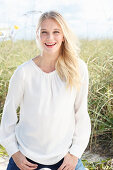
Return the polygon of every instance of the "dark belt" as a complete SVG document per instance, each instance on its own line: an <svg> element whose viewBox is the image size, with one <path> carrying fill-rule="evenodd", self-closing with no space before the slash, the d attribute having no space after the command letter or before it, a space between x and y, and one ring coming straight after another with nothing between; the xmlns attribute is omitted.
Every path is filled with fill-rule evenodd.
<svg viewBox="0 0 113 170"><path fill-rule="evenodd" d="M58 162L56 164L48 165L44 165L36 162L26 157L26 159L30 162L38 165L37 169L35 170L38 170L42 168L48 168L52 170L56 170L60 167L63 162L64 158L63 158Z"/></svg>

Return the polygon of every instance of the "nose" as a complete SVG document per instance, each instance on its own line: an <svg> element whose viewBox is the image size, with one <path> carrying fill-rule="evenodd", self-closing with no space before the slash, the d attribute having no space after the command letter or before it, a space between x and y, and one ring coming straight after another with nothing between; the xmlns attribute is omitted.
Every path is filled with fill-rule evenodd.
<svg viewBox="0 0 113 170"><path fill-rule="evenodd" d="M53 40L53 34L51 33L49 33L47 37L47 39L52 40Z"/></svg>

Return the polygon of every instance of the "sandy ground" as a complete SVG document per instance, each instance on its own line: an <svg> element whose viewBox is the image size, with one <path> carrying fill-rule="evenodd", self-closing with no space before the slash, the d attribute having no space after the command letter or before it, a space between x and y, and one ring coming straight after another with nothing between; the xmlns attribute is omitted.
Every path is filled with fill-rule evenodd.
<svg viewBox="0 0 113 170"><path fill-rule="evenodd" d="M9 158L10 157L3 156L5 157L0 157L0 170L6 170L8 164Z"/></svg>
<svg viewBox="0 0 113 170"><path fill-rule="evenodd" d="M86 159L88 162L92 162L99 161L106 159L106 157L100 157L100 155L91 153L92 152L88 151L84 153L82 157L82 159ZM8 164L9 158L10 157L5 156L4 157L0 157L0 170L6 170ZM45 169L46 170L48 169L49 170L48 168L43 168L43 170Z"/></svg>

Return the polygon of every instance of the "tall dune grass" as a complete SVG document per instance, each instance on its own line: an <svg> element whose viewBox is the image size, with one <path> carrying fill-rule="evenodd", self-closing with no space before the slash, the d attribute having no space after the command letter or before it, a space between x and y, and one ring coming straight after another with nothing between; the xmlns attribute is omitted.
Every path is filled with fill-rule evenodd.
<svg viewBox="0 0 113 170"><path fill-rule="evenodd" d="M90 81L89 86L88 110L92 121L92 133L90 141L90 148L92 147L91 146L96 144L98 138L98 141L100 138L100 143L103 143L103 146L107 145L108 146L112 145L113 139L113 111L112 104L113 95L112 90L113 86L113 77L112 73L113 63L113 40L97 40L87 41L81 40L81 58L82 58L86 61L88 65Z"/></svg>

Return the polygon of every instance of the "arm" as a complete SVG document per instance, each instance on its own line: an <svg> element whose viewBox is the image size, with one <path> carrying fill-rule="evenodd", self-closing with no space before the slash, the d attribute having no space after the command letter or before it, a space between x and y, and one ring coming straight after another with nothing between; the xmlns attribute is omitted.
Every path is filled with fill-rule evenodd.
<svg viewBox="0 0 113 170"><path fill-rule="evenodd" d="M18 145L15 134L15 128L17 121L18 121L17 116L16 110L20 104L21 100L22 100L24 88L23 73L23 68L19 67L14 71L14 73L11 78L9 82L8 92L6 98L4 106L3 111L1 122L0 133L0 144L4 146L6 149L6 150L10 157L11 156L18 151L19 151L18 146Z"/></svg>
<svg viewBox="0 0 113 170"><path fill-rule="evenodd" d="M83 61L80 69L82 78L82 82L81 86L80 91L77 91L77 93L74 106L75 112L75 129L73 137L72 144L70 148L69 153L79 158L81 157L88 144L90 136L91 130L91 124L89 115L87 110L87 105L88 91L89 79L87 66Z"/></svg>

